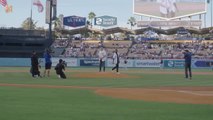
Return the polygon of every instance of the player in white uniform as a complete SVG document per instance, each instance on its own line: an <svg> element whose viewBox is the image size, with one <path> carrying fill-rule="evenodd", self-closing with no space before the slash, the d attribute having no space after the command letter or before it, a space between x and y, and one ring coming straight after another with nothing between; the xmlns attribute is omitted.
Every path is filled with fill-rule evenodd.
<svg viewBox="0 0 213 120"><path fill-rule="evenodd" d="M102 46L98 54L99 58L99 63L100 61L99 66L99 72L103 71L102 70L102 66L103 68L104 73L105 71L105 62L107 58L107 54L105 50L104 50Z"/></svg>

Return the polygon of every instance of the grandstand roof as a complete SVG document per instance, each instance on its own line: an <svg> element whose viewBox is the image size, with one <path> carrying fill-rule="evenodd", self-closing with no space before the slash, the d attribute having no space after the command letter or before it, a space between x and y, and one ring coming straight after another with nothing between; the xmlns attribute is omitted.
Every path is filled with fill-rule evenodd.
<svg viewBox="0 0 213 120"><path fill-rule="evenodd" d="M104 35L109 34L119 33L132 34L136 35L143 34L145 31L150 30L151 30L159 34L163 34L168 35L176 34L179 30L183 29L187 31L192 34L207 34L212 32L213 28L213 27L209 28L198 29L196 28L188 28L180 27L169 29L163 29L150 27L146 28L144 28L133 30L125 28L119 27L112 28L106 29L101 30L92 28L84 27L83 28L79 28L70 30L64 30L66 29L60 30L55 30L61 32L63 34L68 34L72 35L79 34L83 34L88 32L96 34L106 34Z"/></svg>
<svg viewBox="0 0 213 120"><path fill-rule="evenodd" d="M109 34L120 33L133 34L134 34L134 31L126 28L118 27L114 27L116 28L105 29L103 30L104 34Z"/></svg>
<svg viewBox="0 0 213 120"><path fill-rule="evenodd" d="M88 28L89 27L82 27L84 28L80 28L69 30L61 29L63 30L56 29L56 31L61 32L63 34L67 34L71 35L80 34L89 33L87 32L97 34L103 34L103 32L101 30Z"/></svg>

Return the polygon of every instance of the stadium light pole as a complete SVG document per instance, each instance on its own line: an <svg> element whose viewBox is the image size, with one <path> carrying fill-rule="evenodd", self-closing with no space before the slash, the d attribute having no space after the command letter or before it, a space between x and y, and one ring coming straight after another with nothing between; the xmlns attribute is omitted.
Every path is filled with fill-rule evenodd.
<svg viewBox="0 0 213 120"><path fill-rule="evenodd" d="M211 4L210 5L210 10L211 12L210 11L211 17L211 28L212 26L212 2L213 4L212 0L207 0L207 4ZM207 6L208 6L209 5L207 5Z"/></svg>
<svg viewBox="0 0 213 120"><path fill-rule="evenodd" d="M210 5L211 3L211 28L212 26L212 4L213 4L212 0L211 1Z"/></svg>
<svg viewBox="0 0 213 120"><path fill-rule="evenodd" d="M206 29L206 12L204 15L204 26Z"/></svg>
<svg viewBox="0 0 213 120"><path fill-rule="evenodd" d="M30 17L29 25L29 29L32 30L32 7L33 1L31 0L31 4Z"/></svg>
<svg viewBox="0 0 213 120"><path fill-rule="evenodd" d="M52 0L50 0L50 17L49 30L49 39L52 40Z"/></svg>

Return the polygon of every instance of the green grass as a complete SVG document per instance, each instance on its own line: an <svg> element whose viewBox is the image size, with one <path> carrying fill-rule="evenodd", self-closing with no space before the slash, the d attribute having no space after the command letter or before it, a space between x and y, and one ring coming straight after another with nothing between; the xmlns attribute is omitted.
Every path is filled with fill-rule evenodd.
<svg viewBox="0 0 213 120"><path fill-rule="evenodd" d="M25 72L12 72L0 73L0 83L7 83L28 84L37 84L58 85L65 85L80 86L113 87L145 87L166 86L213 86L213 80L212 82L213 75L213 71L207 70L201 70L199 71L206 72L212 72L212 75L193 75L193 81L190 81L185 79L183 74L152 74L150 73L158 71L160 70L150 69L131 69L127 71L123 70L122 69L121 73L128 74L131 76L137 76L140 78L130 78L132 79L126 78L119 79L117 78L110 78L112 79L106 78L79 78L73 77L73 75L80 72L84 73L85 72L97 72L97 69L91 68L68 68L66 74L68 78L67 80L59 80L55 74L53 70L52 70L50 79L46 77L44 78L37 78L39 79L32 78L28 71L29 68L5 68L1 69L0 67L0 70L18 70L27 71ZM172 71L176 72L184 71L179 69L180 70L173 70ZM165 70L166 72L171 70ZM199 70L193 70L197 72Z"/></svg>
<svg viewBox="0 0 213 120"><path fill-rule="evenodd" d="M0 86L0 120L213 120L212 112L213 110L213 105L178 104L172 103L148 102L137 100L118 99L104 96L100 96L96 94L91 90L61 88L56 89L50 88L32 88L10 87L6 87ZM106 87L123 87L138 88L147 87L170 86L213 86L213 74L209 75L193 75L193 81L185 80L183 75L167 74L169 75L153 74L146 74L147 71L153 72L159 70L151 69L131 69L127 71L121 71L126 74L139 76L139 78L131 79L108 79L104 78L94 79L82 79L71 77L78 72L76 71L85 72L96 72L98 69L90 68L73 68L68 72L66 73L69 78L66 80L59 80L52 69L51 78L32 78L28 72L28 68L0 68L0 70L26 70L26 72L10 72L0 73L0 83L17 84L32 84L74 86L83 86ZM210 70L200 70L203 72L210 72ZM182 70L174 70L177 71L184 71ZM199 71L198 69L193 71Z"/></svg>

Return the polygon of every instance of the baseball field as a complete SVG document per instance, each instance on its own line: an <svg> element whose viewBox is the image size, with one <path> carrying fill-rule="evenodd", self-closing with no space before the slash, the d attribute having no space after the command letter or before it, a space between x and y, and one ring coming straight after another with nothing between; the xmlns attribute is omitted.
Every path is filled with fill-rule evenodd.
<svg viewBox="0 0 213 120"><path fill-rule="evenodd" d="M29 72L29 68L23 67L0 67L0 120L213 120L213 71L208 69L199 70L195 69L193 71L193 80L185 79L183 69L141 69L131 68L127 70L122 69L120 74L112 73L109 68L108 68L106 73L99 73L97 68L67 68L66 73L68 79L64 80L58 79L53 68L50 77L36 78L32 78Z"/></svg>

